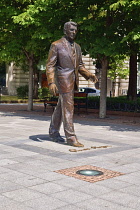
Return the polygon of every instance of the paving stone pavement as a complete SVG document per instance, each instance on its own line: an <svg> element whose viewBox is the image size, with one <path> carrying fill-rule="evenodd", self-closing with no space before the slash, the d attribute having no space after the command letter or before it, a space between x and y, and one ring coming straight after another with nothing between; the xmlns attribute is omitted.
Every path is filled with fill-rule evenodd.
<svg viewBox="0 0 140 210"><path fill-rule="evenodd" d="M69 150L75 148L67 145L51 142L48 135L48 130L52 112L52 109L48 109L46 113L43 112L43 106L39 105L34 106L35 110L31 112L26 111L27 105L8 105L1 104L0 107L0 210L127 210L140 209L140 118L134 116L132 117L112 115L105 119L98 119L97 114L91 113L87 115L83 113L78 116L75 112L74 118L76 134L80 142L84 144L84 150L77 149L74 153ZM88 165L123 173L123 175L92 183L54 172L55 171L84 165ZM61 135L64 136L63 127L61 129Z"/></svg>

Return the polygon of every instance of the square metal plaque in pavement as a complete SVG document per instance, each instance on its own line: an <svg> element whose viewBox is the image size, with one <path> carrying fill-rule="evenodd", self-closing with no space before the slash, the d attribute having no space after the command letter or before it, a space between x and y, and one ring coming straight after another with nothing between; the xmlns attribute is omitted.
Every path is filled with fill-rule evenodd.
<svg viewBox="0 0 140 210"><path fill-rule="evenodd" d="M63 174L67 176L69 176L85 181L93 183L96 182L101 181L103 180L112 178L117 176L124 175L124 174L119 172L113 171L98 167L89 165L83 165L85 166L81 166L69 168L55 171L57 173ZM92 175L92 172L95 172L95 175Z"/></svg>

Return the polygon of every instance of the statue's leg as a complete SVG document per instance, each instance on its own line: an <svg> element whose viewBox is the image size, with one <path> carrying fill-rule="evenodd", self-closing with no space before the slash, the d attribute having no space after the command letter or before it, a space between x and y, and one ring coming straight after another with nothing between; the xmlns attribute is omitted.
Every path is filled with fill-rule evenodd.
<svg viewBox="0 0 140 210"><path fill-rule="evenodd" d="M64 130L67 141L68 144L72 146L79 147L83 147L84 145L78 142L77 138L75 134L73 121L74 107L74 92L72 91L73 92L65 93L60 95L61 101L62 111L62 115Z"/></svg>
<svg viewBox="0 0 140 210"><path fill-rule="evenodd" d="M58 101L56 108L55 106L55 109L52 116L50 125L49 132L50 137L54 136L58 136L59 134L60 127L62 122L62 111L61 104L60 95Z"/></svg>
<svg viewBox="0 0 140 210"><path fill-rule="evenodd" d="M67 139L70 137L76 137L74 129L73 119L74 107L74 95L73 90L72 92L66 93L61 94L60 96L61 100L62 112L62 116L64 129L65 135Z"/></svg>

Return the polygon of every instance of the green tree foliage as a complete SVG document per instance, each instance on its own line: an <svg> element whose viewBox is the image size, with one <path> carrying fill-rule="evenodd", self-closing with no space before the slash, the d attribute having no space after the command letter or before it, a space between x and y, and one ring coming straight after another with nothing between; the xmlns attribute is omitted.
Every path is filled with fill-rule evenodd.
<svg viewBox="0 0 140 210"><path fill-rule="evenodd" d="M22 65L22 67L27 67L29 71L29 83L28 110L33 110L33 75L37 65L40 60L45 58L50 44L49 40L51 35L47 32L47 28L49 21L45 15L44 18L44 26L42 31L39 24L37 24L37 16L35 17L36 21L36 24L33 24L32 18L27 14L33 15L35 11L33 5L37 1L27 0L18 0L10 1L6 0L1 0L0 3L1 12L0 15L0 41L1 45L0 54L1 60L8 62L14 61L16 65ZM32 7L32 12L30 11ZM31 22L31 24L28 23ZM39 19L40 15L38 18Z"/></svg>
<svg viewBox="0 0 140 210"><path fill-rule="evenodd" d="M120 59L120 57L116 56L110 59L110 61L108 71L108 77L109 77L113 80L114 80L118 77L124 79L128 78L129 73L128 64L128 57L125 57L125 61L124 59Z"/></svg>
<svg viewBox="0 0 140 210"><path fill-rule="evenodd" d="M124 55L130 56L139 51L139 41L140 37L139 22L139 18L140 2L137 0L92 0L37 0L16 0L12 1L6 0L1 0L0 5L1 10L0 17L0 42L2 47L0 51L0 56L7 61L8 60L14 60L19 63L26 58L29 66L33 68L39 60L44 58L47 54L51 42L61 37L64 23L67 21L72 20L80 25L77 40L81 46L84 54L90 54L91 57L99 60L102 65L102 80L100 108L102 117L105 117L106 103L106 83L108 67L109 65L115 57L120 58ZM125 75L125 68L124 73Z"/></svg>
<svg viewBox="0 0 140 210"><path fill-rule="evenodd" d="M128 93L131 95L130 99L134 99L136 96L137 76L137 72L136 57L139 54L140 28L139 22L140 18L140 2L137 0L123 0L113 1L115 0L105 1L101 0L97 1L86 0L84 1L80 0L78 1L72 1L73 6L77 2L77 5L74 19L79 23L80 27L80 32L78 37L79 43L80 43L85 54L89 53L91 57L96 58L99 60L102 66L102 75L100 105L101 105L100 109L104 108L101 115L104 117L105 115L105 102L106 78L108 65L112 65L112 60L118 58L114 64L116 65L118 62L117 68L115 74L124 77L127 73L125 68L120 70L121 64L117 60L122 58L122 56L126 55L130 57L130 62L129 85L129 89ZM113 68L109 70L111 74L113 72L114 68Z"/></svg>
<svg viewBox="0 0 140 210"><path fill-rule="evenodd" d="M129 75L129 79L128 98L131 100L136 100L137 86L137 57L139 57L140 41L140 26L139 22L140 18L140 12L139 14L140 8L140 1L136 0L120 0L110 5L110 9L115 12L116 12L117 16L120 15L121 19L120 18L120 22L117 27L118 31L117 33L121 36L121 43L124 47L124 53L130 57Z"/></svg>
<svg viewBox="0 0 140 210"><path fill-rule="evenodd" d="M28 110L33 110L33 73L36 75L34 72L37 68L37 63L47 57L47 54L49 50L50 43L62 35L61 27L65 21L66 16L68 16L67 12L67 8L65 6L58 10L59 2L55 1L45 0L13 0L15 1L2 0L0 3L1 12L0 15L0 41L1 45L0 54L1 59L7 62L15 61L16 65L22 65L23 68L27 67L29 70L29 83ZM62 13L64 18L59 19L60 15L62 18Z"/></svg>

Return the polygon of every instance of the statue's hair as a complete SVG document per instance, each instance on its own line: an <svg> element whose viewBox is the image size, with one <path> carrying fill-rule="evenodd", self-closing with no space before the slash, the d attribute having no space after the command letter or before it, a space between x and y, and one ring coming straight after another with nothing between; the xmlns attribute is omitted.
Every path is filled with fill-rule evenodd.
<svg viewBox="0 0 140 210"><path fill-rule="evenodd" d="M76 26L77 28L77 23L70 21L68 23L67 21L64 25L64 32L68 29L70 25Z"/></svg>

